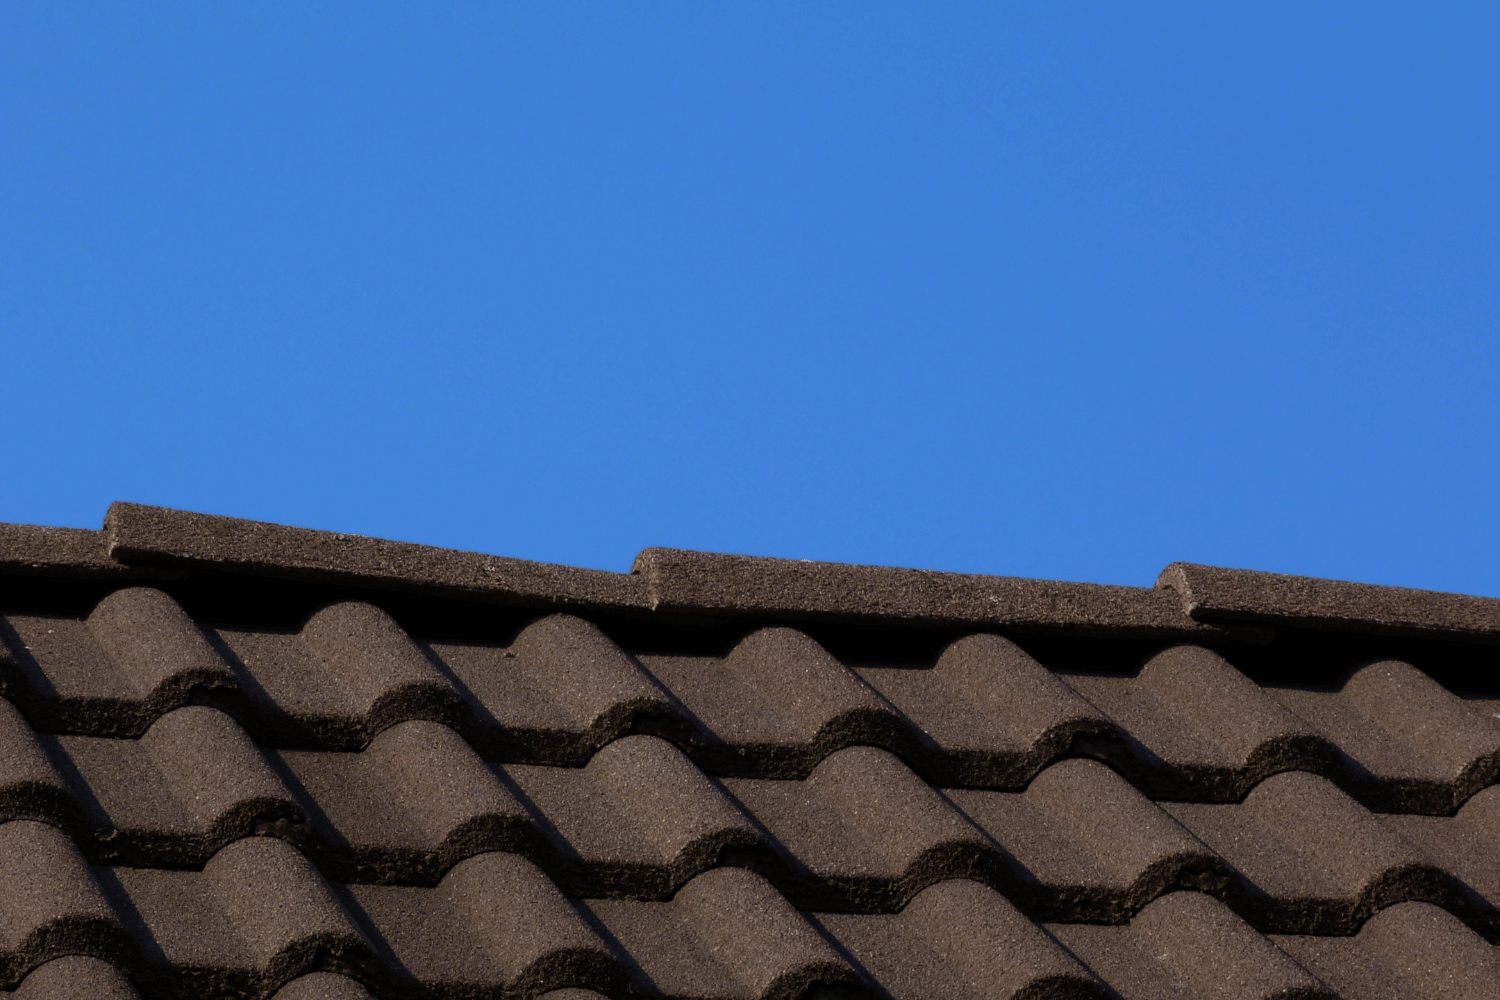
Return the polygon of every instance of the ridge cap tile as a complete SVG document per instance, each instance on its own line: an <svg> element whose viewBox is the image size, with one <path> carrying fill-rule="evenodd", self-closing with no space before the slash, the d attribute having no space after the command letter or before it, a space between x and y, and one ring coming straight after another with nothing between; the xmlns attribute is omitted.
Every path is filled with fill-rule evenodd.
<svg viewBox="0 0 1500 1000"><path fill-rule="evenodd" d="M171 563L407 589L432 589L473 600L549 605L743 615L775 615L1065 629L1073 631L1266 641L1269 634L1234 622L1286 623L1500 642L1500 599L1177 562L1162 571L1154 589L653 548L641 550L629 575L117 501L107 510L102 531L0 524L0 571L143 578L153 563Z"/></svg>
<svg viewBox="0 0 1500 1000"><path fill-rule="evenodd" d="M515 601L538 606L559 605L642 608L644 601L638 581L629 575L333 532L115 501L106 514L103 531L111 558L125 562L180 562L236 571L404 589L431 589L474 601Z"/></svg>
<svg viewBox="0 0 1500 1000"><path fill-rule="evenodd" d="M132 566L110 557L107 534L99 530L0 523L0 572L19 575L130 580L181 580L186 574L180 569Z"/></svg>
<svg viewBox="0 0 1500 1000"><path fill-rule="evenodd" d="M1183 613L1170 597L1151 588L1052 581L915 569L724 554L665 548L646 548L637 557L631 571L646 581L652 610L668 612L890 621L937 625L984 625L994 627L1066 628L1083 633L1213 637L1265 642L1266 631L1200 622Z"/></svg>
<svg viewBox="0 0 1500 1000"><path fill-rule="evenodd" d="M1156 589L1175 594L1185 614L1204 622L1257 622L1400 634L1431 635L1500 644L1500 599L1385 585L1368 584L1260 571L1231 569L1177 561L1165 568L1158 578Z"/></svg>

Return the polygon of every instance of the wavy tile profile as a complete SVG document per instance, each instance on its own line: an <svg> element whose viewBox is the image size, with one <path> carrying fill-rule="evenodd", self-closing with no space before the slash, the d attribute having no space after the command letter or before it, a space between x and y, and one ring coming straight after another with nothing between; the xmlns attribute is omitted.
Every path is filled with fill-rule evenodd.
<svg viewBox="0 0 1500 1000"><path fill-rule="evenodd" d="M630 574L583 570L119 504L101 532L0 525L0 991L22 998L334 1000L1061 1000L1490 1000L1500 971L1500 710L1494 600L1173 564L1154 588L1106 587L648 549Z"/></svg>
<svg viewBox="0 0 1500 1000"><path fill-rule="evenodd" d="M787 628L757 629L719 658L626 654L589 621L560 614L537 619L506 646L415 641L373 604L345 601L319 609L296 634L197 628L166 593L132 587L105 598L86 620L8 616L0 675L4 692L46 731L83 735L139 737L163 714L192 699L230 710L264 746L356 750L397 722L423 720L447 723L488 761L580 766L609 741L640 730L668 738L713 776L803 778L831 752L857 743L885 747L933 784L1018 789L1054 760L1080 755L1105 761L1153 798L1236 802L1267 776L1293 768L1321 774L1376 810L1446 814L1500 776L1500 720L1401 661L1376 662L1356 672L1337 692L1260 687L1211 649L1174 645L1149 658L1135 675L1053 674L1005 637L978 634L955 641L928 668L846 667L802 632Z"/></svg>

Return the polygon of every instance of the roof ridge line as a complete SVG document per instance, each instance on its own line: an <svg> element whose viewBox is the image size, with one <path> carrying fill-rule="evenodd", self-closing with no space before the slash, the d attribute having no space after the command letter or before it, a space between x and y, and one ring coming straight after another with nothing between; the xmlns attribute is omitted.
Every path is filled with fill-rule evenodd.
<svg viewBox="0 0 1500 1000"><path fill-rule="evenodd" d="M1394 586L1360 583L1269 572L1223 568L1176 561L1163 570L1156 583L1157 590L1175 595L1186 615L1203 622L1237 622L1329 628L1339 630L1446 637L1472 641L1500 643L1500 599Z"/></svg>

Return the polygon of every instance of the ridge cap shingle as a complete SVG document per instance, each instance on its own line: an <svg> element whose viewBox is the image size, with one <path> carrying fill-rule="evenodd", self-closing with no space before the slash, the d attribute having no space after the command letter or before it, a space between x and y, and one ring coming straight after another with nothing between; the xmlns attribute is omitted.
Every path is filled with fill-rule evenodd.
<svg viewBox="0 0 1500 1000"><path fill-rule="evenodd" d="M1184 613L1197 621L1295 625L1400 635L1449 636L1466 640L1500 643L1500 598L1485 597L1250 570L1231 569L1176 561L1161 572L1155 588L1176 595Z"/></svg>
<svg viewBox="0 0 1500 1000"><path fill-rule="evenodd" d="M131 566L112 558L105 532L87 529L0 523L0 573L90 578L169 579L183 576L182 571L159 567L144 568Z"/></svg>
<svg viewBox="0 0 1500 1000"><path fill-rule="evenodd" d="M629 574L582 568L116 501L108 510L101 536L109 560L128 566L207 566L220 570L394 589L432 591L471 600L529 605L715 616L869 621L938 626L1013 627L1112 635L1267 641L1268 630L1198 621L1183 613L1174 599L1152 588L1116 586L649 548L640 552Z"/></svg>
<svg viewBox="0 0 1500 1000"><path fill-rule="evenodd" d="M1173 600L1153 588L1081 583L915 569L713 553L667 548L646 548L637 556L631 572L644 579L650 607L655 611L711 613L739 617L757 617L882 620L897 623L1035 628L1064 628L1081 633L1223 638L1264 641L1270 637L1266 630L1199 622L1184 614Z"/></svg>
<svg viewBox="0 0 1500 1000"><path fill-rule="evenodd" d="M1176 562L1164 569L1154 587L1135 587L655 548L642 549L628 574L123 502L111 504L101 531L0 523L0 574L145 580L183 578L194 565L228 572L427 593L487 603L728 618L878 622L899 625L981 627L1172 639L1270 641L1274 624L1500 643L1500 599Z"/></svg>
<svg viewBox="0 0 1500 1000"><path fill-rule="evenodd" d="M390 588L433 590L472 599L544 605L643 608L639 583L628 574L566 566L411 543L115 501L106 514L103 532L111 558L127 562L198 564L251 573Z"/></svg>

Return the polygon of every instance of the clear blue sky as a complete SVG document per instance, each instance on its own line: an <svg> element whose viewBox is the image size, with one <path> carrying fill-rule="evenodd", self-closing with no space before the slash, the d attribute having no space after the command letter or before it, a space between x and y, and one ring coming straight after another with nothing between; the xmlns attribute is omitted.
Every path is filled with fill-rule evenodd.
<svg viewBox="0 0 1500 1000"><path fill-rule="evenodd" d="M112 498L618 570L649 545L1142 585L1176 559L1500 595L1500 14L1493 5L1265 4L151 4L132 7L28 3L0 8L0 415L5 451L0 521L96 527Z"/></svg>

